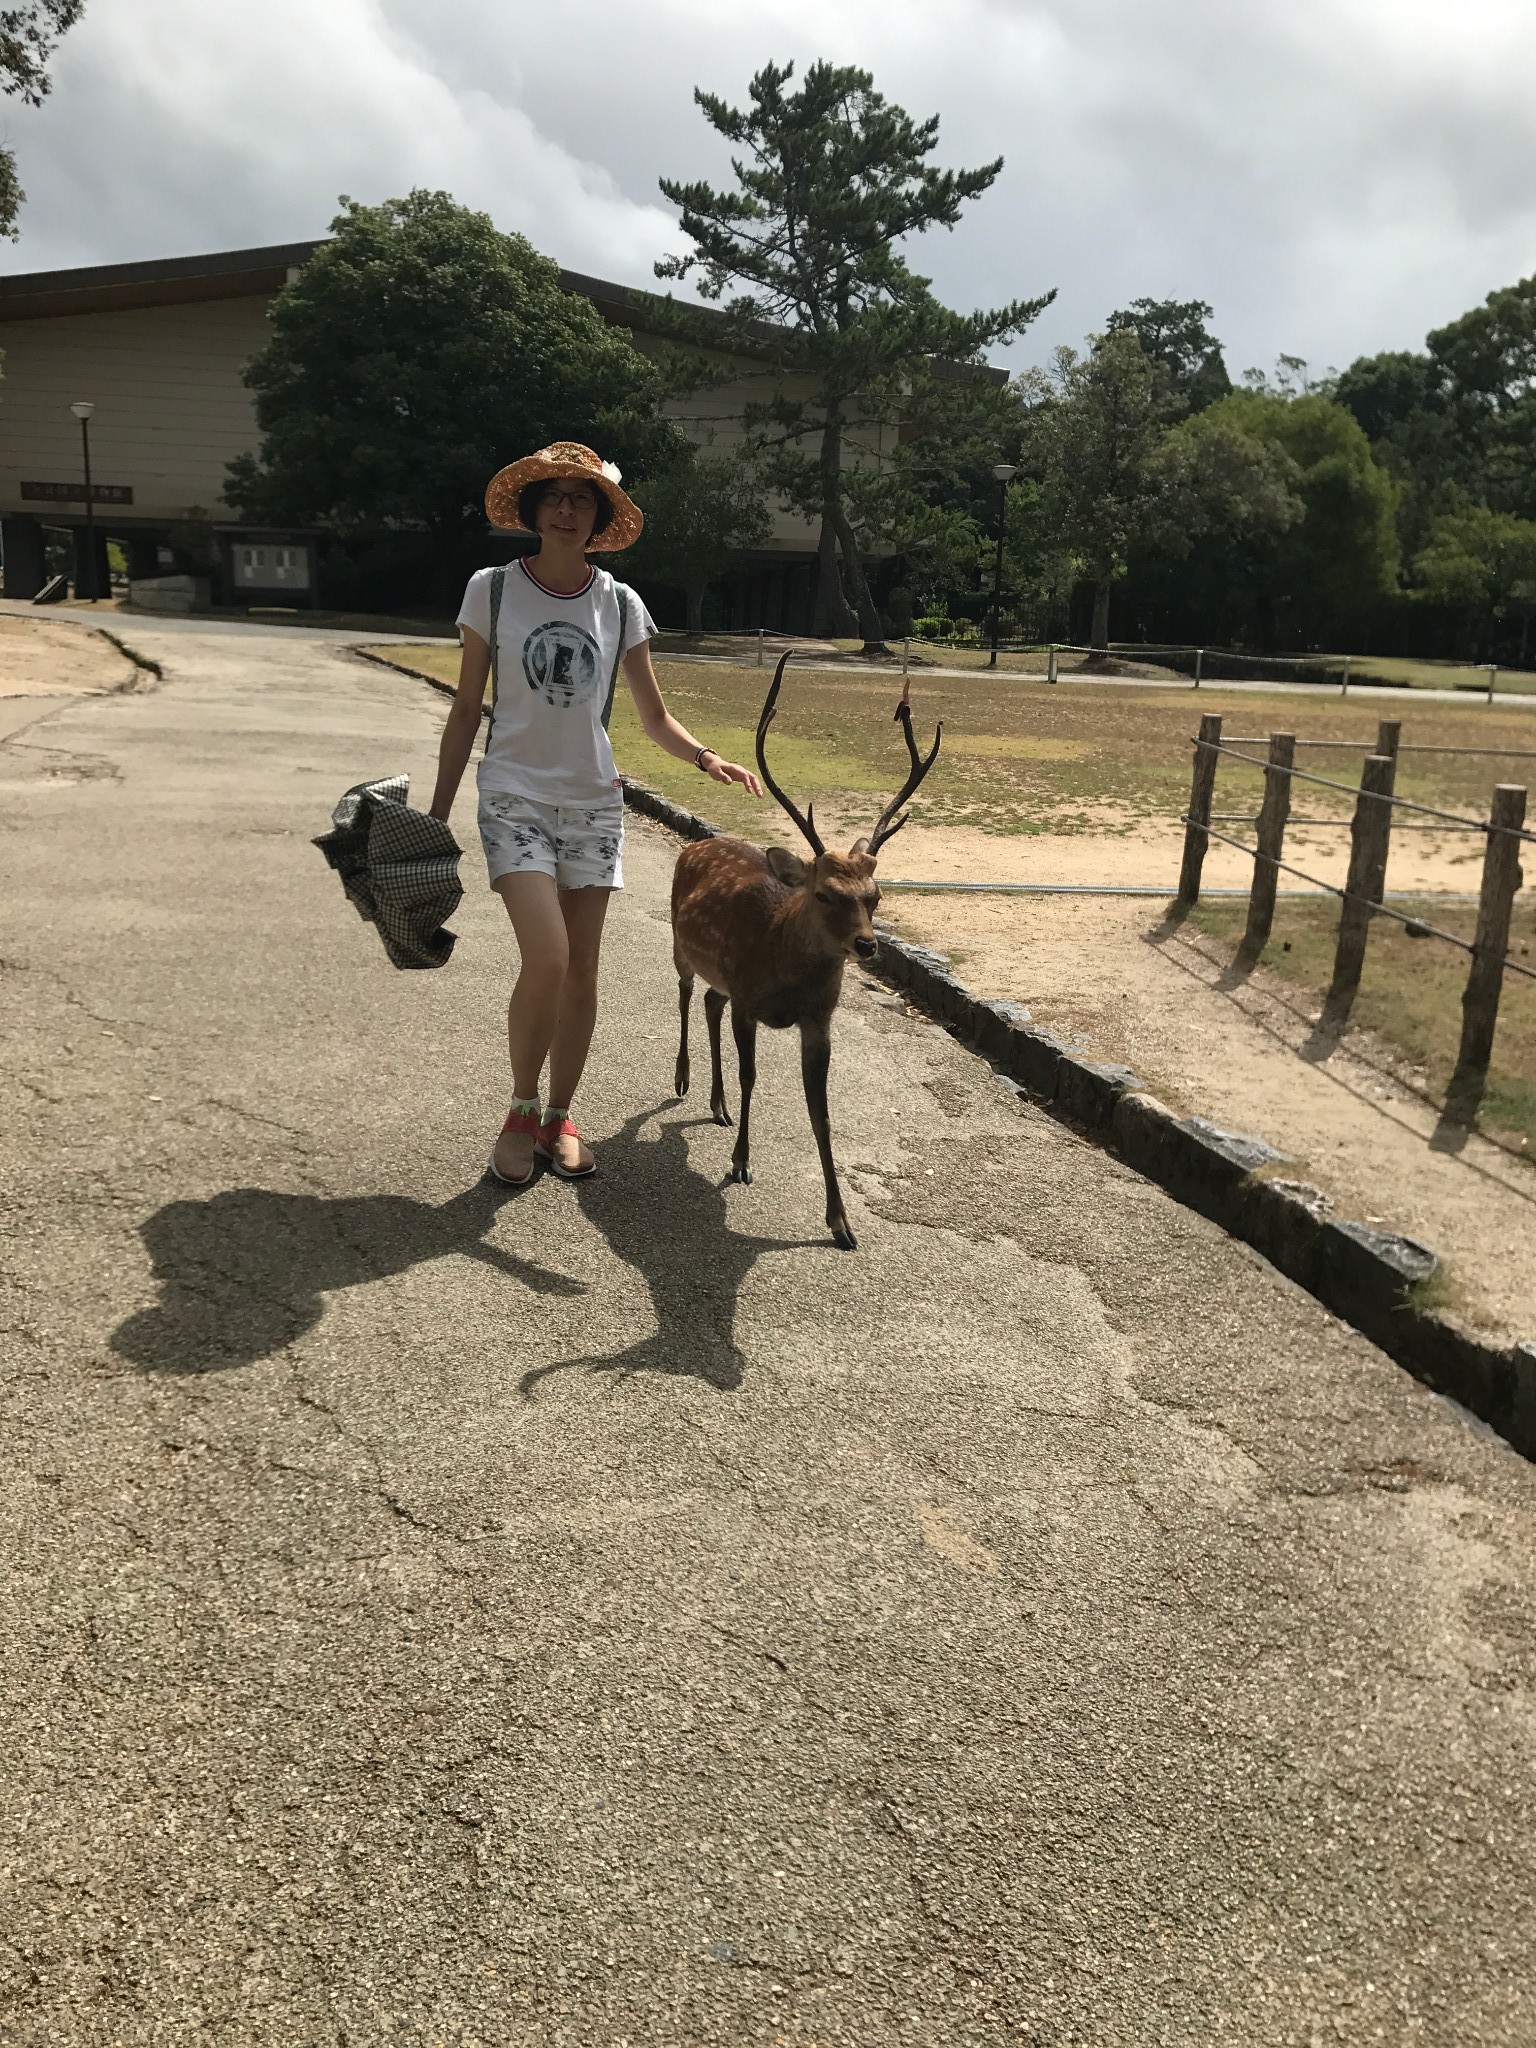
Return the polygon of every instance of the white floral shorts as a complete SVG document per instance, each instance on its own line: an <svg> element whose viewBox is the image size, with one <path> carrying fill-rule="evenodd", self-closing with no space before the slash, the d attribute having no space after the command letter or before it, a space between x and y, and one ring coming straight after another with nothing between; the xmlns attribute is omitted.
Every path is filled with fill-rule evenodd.
<svg viewBox="0 0 1536 2048"><path fill-rule="evenodd" d="M484 791L479 798L478 821L492 886L505 875L532 871L549 875L561 889L622 888L623 800L619 793L596 804L552 805L518 795Z"/></svg>

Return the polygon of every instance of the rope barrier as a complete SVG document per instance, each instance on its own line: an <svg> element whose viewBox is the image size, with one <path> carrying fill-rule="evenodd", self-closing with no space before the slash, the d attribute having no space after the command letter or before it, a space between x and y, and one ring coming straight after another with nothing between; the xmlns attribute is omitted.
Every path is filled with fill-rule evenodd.
<svg viewBox="0 0 1536 2048"><path fill-rule="evenodd" d="M1392 794L1382 799L1395 807L1410 809L1424 815L1483 832L1501 831L1526 842L1536 844L1536 831L1493 826L1490 822L1471 819ZM1269 761L1240 753L1224 742L1205 740L1193 734L1191 744L1218 752L1262 770L1271 768ZM1300 779L1356 798L1360 793L1356 787L1292 767L1283 771L1290 779Z"/></svg>
<svg viewBox="0 0 1536 2048"><path fill-rule="evenodd" d="M1500 759L1536 759L1536 750L1492 748L1465 748L1403 742L1396 749L1398 754L1415 753ZM1335 749L1367 753L1374 751L1374 740L1357 741L1312 739L1296 737L1297 748ZM1226 745L1267 745L1268 735L1245 736L1227 735Z"/></svg>
<svg viewBox="0 0 1536 2048"><path fill-rule="evenodd" d="M1282 859L1272 859L1273 866L1343 901L1365 905L1375 913L1389 917L1406 926L1415 927L1420 934L1439 938L1470 955L1476 955L1476 945L1428 924L1424 919L1411 917L1392 909L1383 902L1353 895L1348 891L1309 874ZM1211 828L1185 813L1181 815L1181 822L1194 825L1208 835L1256 860L1260 858L1257 848ZM1503 966L1510 971L1536 981L1536 969L1523 966L1506 953L1502 958Z"/></svg>
<svg viewBox="0 0 1536 2048"><path fill-rule="evenodd" d="M1297 816L1293 814L1286 819L1287 826L1338 829L1348 828L1353 821L1346 817L1325 818ZM1394 830L1416 830L1431 831L1460 830L1472 832L1486 831L1489 827L1469 822L1459 826L1450 826L1438 823L1421 823L1411 820L1403 820L1394 824ZM1212 818L1219 821L1258 824L1258 814L1224 814L1212 812Z"/></svg>

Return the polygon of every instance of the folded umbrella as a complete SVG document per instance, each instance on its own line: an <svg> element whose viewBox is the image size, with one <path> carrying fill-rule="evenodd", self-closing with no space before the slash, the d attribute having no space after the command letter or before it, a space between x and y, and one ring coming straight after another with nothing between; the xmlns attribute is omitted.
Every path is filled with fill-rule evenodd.
<svg viewBox="0 0 1536 2048"><path fill-rule="evenodd" d="M348 790L333 809L333 830L313 841L340 877L346 894L363 918L376 924L391 963L400 968L434 968L445 964L453 951L456 936L443 927L463 899L458 869L461 850L446 822L406 806L410 778L400 775L361 783Z"/></svg>

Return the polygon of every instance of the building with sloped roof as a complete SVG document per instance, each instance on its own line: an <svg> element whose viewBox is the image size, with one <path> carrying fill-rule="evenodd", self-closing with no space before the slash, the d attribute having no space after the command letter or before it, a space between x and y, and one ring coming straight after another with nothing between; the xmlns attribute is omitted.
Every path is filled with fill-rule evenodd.
<svg viewBox="0 0 1536 2048"><path fill-rule="evenodd" d="M42 587L61 538L72 544L77 583L107 589L107 541L122 545L133 581L150 585L179 563L189 526L212 532L215 555L205 564L213 602L233 606L314 605L321 595L317 533L243 527L222 500L228 463L259 446L253 397L242 380L243 367L266 342L271 301L320 244L313 241L179 258L0 277L0 524L7 595L31 597ZM810 622L817 536L801 517L780 509L767 545L751 557L726 594L732 625L803 631ZM721 351L721 380L671 405L675 417L695 441L728 447L739 435L743 404L762 395L761 368ZM564 288L589 299L607 321L626 327L643 350L664 340L650 295L563 270ZM93 518L87 521L83 436L71 405L88 399Z"/></svg>

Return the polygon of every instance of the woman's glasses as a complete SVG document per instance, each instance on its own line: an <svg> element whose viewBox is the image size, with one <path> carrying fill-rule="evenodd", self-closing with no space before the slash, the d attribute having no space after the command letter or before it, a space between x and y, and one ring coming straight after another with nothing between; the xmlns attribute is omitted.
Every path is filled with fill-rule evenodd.
<svg viewBox="0 0 1536 2048"><path fill-rule="evenodd" d="M564 505L576 510L596 510L596 496L589 487L579 487L573 490L561 490L552 486L544 492L540 502L543 506L553 508Z"/></svg>

